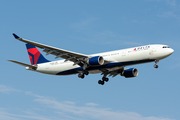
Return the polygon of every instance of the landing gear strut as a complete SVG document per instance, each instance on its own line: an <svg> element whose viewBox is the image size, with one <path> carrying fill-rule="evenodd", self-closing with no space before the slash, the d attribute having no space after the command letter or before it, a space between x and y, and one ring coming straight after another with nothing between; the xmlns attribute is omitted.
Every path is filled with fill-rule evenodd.
<svg viewBox="0 0 180 120"><path fill-rule="evenodd" d="M158 64L159 60L155 60L155 63L154 68L158 68L157 62Z"/></svg>
<svg viewBox="0 0 180 120"><path fill-rule="evenodd" d="M89 73L87 70L85 70L82 72L86 75L90 74Z"/></svg>

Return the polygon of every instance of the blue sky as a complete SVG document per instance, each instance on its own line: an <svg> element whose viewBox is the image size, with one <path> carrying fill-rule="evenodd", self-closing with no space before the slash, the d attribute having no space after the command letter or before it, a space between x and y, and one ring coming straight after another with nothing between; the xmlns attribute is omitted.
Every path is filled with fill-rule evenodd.
<svg viewBox="0 0 180 120"><path fill-rule="evenodd" d="M176 0L130 0L126 1L122 0L93 0L89 1L81 0L70 0L66 1L56 0L51 1L43 0L33 0L29 1L19 0L2 0L0 3L0 27L1 45L0 49L1 53L0 100L0 119L3 120L95 120L172 120L180 120L180 93L179 95L180 88L179 73L180 63L179 50L180 42L180 2ZM158 70L153 68L154 63L131 66L138 68L139 74L137 77L128 79L118 76L111 78L109 82L102 86L97 83L102 76L99 74L87 76L84 80L78 78L77 75L67 76L52 76L25 70L25 68L7 61L9 59L17 60L26 63L30 63L24 43L18 41L13 38L12 33L15 33L21 37L41 43L68 50L85 54L90 54L150 44L167 44L176 51L171 56L159 62L159 66ZM55 60L53 55L49 55L46 59Z"/></svg>

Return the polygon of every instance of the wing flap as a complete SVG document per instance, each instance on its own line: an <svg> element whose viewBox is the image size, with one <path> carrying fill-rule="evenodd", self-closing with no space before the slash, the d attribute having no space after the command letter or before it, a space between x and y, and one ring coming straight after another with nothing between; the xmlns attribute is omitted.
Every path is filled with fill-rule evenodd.
<svg viewBox="0 0 180 120"><path fill-rule="evenodd" d="M110 78L111 76L114 77L118 75L122 75L120 74L124 71L124 67L120 67L120 68L110 71L105 69L100 71L102 71L102 74L101 75L107 76L107 74Z"/></svg>

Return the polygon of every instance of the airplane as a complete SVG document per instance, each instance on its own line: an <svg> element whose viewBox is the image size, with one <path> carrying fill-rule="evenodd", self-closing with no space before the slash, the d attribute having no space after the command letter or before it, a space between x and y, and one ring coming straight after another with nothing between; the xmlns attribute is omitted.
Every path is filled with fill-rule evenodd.
<svg viewBox="0 0 180 120"><path fill-rule="evenodd" d="M88 55L78 53L69 51L62 49L57 48L42 44L21 38L15 34L13 32L13 36L18 40L26 43L26 45L31 65L16 61L12 60L7 60L9 61L26 67L27 70L29 70L52 75L69 75L78 74L78 77L83 79L83 78L89 74L93 74L100 73L103 75L102 79L97 82L101 85L103 85L109 81L110 76L114 77L118 75L124 76L126 78L136 77L138 74L138 70L135 68L124 68L127 66L146 63L153 62L155 62L154 67L154 68L158 68L158 67L157 63L161 60L171 55L174 51L173 49L166 45L159 44L147 45L136 47L125 49L113 51ZM54 58L63 58L63 60L51 61L47 60L39 51L36 47L43 49L43 52L46 52L46 56L47 55L51 54L57 56Z"/></svg>

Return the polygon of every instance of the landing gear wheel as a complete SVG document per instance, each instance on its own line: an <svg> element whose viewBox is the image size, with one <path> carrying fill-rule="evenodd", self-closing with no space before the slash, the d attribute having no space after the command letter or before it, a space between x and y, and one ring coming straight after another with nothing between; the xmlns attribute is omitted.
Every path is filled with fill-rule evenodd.
<svg viewBox="0 0 180 120"><path fill-rule="evenodd" d="M81 78L81 73L80 74L79 72L78 77Z"/></svg>
<svg viewBox="0 0 180 120"><path fill-rule="evenodd" d="M105 81L108 82L109 80L109 78L106 78Z"/></svg>
<svg viewBox="0 0 180 120"><path fill-rule="evenodd" d="M85 71L82 72L86 75L90 74L89 73L89 72L85 70Z"/></svg>
<svg viewBox="0 0 180 120"><path fill-rule="evenodd" d="M97 82L102 85L104 85L104 81L100 80Z"/></svg>
<svg viewBox="0 0 180 120"><path fill-rule="evenodd" d="M82 80L85 76L83 73L81 76Z"/></svg>
<svg viewBox="0 0 180 120"><path fill-rule="evenodd" d="M155 63L154 68L158 68L158 64L157 66Z"/></svg>
<svg viewBox="0 0 180 120"><path fill-rule="evenodd" d="M102 80L106 82L110 81L109 80L109 78L103 77Z"/></svg>
<svg viewBox="0 0 180 120"><path fill-rule="evenodd" d="M82 73L84 74L80 73L79 72L78 77L83 79L85 77L84 73Z"/></svg>

